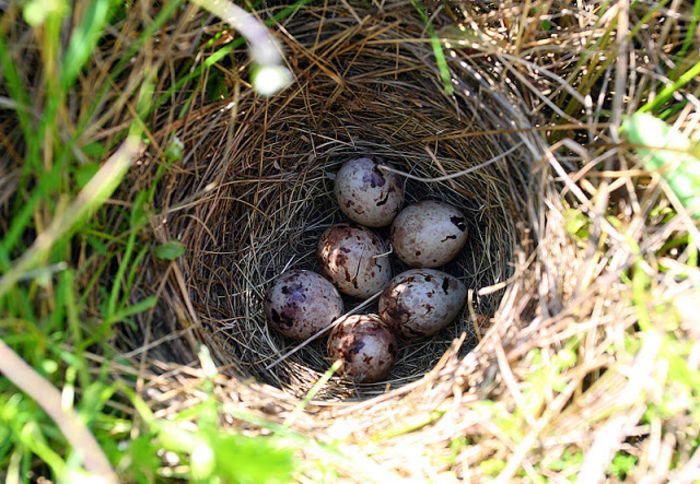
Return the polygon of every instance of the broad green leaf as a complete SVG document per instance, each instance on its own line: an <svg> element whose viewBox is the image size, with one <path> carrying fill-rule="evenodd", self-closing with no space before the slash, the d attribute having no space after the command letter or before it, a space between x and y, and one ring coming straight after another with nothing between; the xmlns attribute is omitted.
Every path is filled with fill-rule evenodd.
<svg viewBox="0 0 700 484"><path fill-rule="evenodd" d="M251 437L235 434L229 434L219 431L210 433L205 437L214 454L218 473L230 482L270 484L290 482L296 463L291 449L286 449L281 446L275 445L275 440L263 437Z"/></svg>
<svg viewBox="0 0 700 484"><path fill-rule="evenodd" d="M664 122L649 114L643 113L635 113L624 121L622 128L627 135L631 143L644 146L635 148L636 153L641 157L647 170L659 172L682 203L684 207L689 208L693 217L700 217L700 208L698 202L700 191L700 160L697 156L698 150L687 137Z"/></svg>
<svg viewBox="0 0 700 484"><path fill-rule="evenodd" d="M565 229L570 235L579 237L580 239L587 240L590 236L589 231L590 219L585 215L574 209L569 209L564 212L565 224Z"/></svg>
<svg viewBox="0 0 700 484"><path fill-rule="evenodd" d="M157 246L154 250L154 254L157 258L167 260L174 260L179 257L183 255L185 251L184 246L178 242L171 241L164 244Z"/></svg>
<svg viewBox="0 0 700 484"><path fill-rule="evenodd" d="M153 482L156 475L161 464L161 460L158 456L158 448L154 445L152 435L143 435L134 439L130 439L126 445L127 447L124 453L128 457L125 461L128 471L140 482Z"/></svg>

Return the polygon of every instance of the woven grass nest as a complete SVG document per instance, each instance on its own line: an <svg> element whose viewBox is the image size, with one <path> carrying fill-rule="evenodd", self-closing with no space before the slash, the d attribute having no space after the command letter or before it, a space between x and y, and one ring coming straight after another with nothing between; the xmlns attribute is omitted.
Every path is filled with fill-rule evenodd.
<svg viewBox="0 0 700 484"><path fill-rule="evenodd" d="M582 203L576 183L567 174L576 163L587 161L575 141L564 145L564 157L555 157L538 127L559 112L541 97L541 91L566 90L565 83L490 47L488 40L459 42L444 51L450 75L446 89L421 17L411 4L386 2L379 8L333 4L302 8L285 21L281 38L296 82L279 96L258 98L233 68L228 72L236 97L208 103L158 132L162 140L175 133L184 144L186 156L165 173L155 204L168 216L154 222L154 237L162 242L178 238L186 253L175 262L152 261L152 284L144 293L157 289L163 303L136 328L123 327L118 338L158 375L145 388L151 404L163 415L197 397L199 346L205 344L218 367L217 392L231 409L246 409L324 440L364 441L363 454L381 455L386 469L404 469L400 473L426 480L431 468L462 466L460 476L486 458L504 459L510 477L520 467L533 470L527 453L548 451L548 458L560 457L569 444L556 441L558 432L591 444L596 425L578 417L584 403L590 412L614 408L617 396L586 393L576 407L566 406L599 378L613 362L599 348L618 338L634 321L627 291L616 275L633 260L623 238L606 240L606 268L591 257L591 249L565 231L565 211ZM386 381L361 385L333 376L300 412L293 412L330 365L322 340L285 355L298 345L268 328L263 311L263 295L271 280L288 269L316 269L315 248L322 230L344 219L333 197L333 176L345 160L368 155L406 172L406 201L446 200L467 214L469 235L463 254L444 269L464 281L471 293L459 319L433 338L402 342L396 365ZM567 342L578 320L591 323L578 354L595 356L567 372L556 394L546 388L532 408L519 389L520 367L536 365L531 350L537 348L538 361L552 361L564 373ZM473 404L484 397L499 403L501 409L529 408L533 413L523 416L537 432L523 440L501 434L493 424L495 412ZM461 463L434 464L441 456L452 455L451 442L473 435L471 451L459 451ZM456 22L449 8L439 10L430 20L445 37ZM475 1L472 12L493 28L505 15ZM640 199L658 200L660 188L652 183ZM398 434L386 447L366 437ZM620 386L615 377L601 380L600 392ZM239 428L255 428L229 415L223 420ZM564 71L576 60L568 58L553 67ZM642 251L663 242L650 236ZM603 131L594 125L586 128L592 137ZM650 223L647 235L665 230ZM363 302L347 298L346 309ZM394 275L404 268L394 261ZM363 311L376 312L376 302ZM395 432L397 425L413 432Z"/></svg>
<svg viewBox="0 0 700 484"><path fill-rule="evenodd" d="M458 207L467 215L469 239L460 256L443 269L461 279L473 292L470 303L455 323L433 338L402 341L395 367L386 382L359 385L334 377L318 396L322 399L365 399L424 377L457 339L463 339L456 350L461 357L475 347L499 305L502 293L494 288L514 274L512 259L520 235L516 226L524 221L542 189L540 182L531 179L530 172L542 155L537 134L512 132L512 127L533 125L519 105L516 93L494 83L499 73L486 59L454 64L460 73L453 97L446 95L429 43L400 43L421 27L418 16L408 26L393 21L387 12L353 31L351 18L327 19L322 34L318 36L318 22L302 15L289 27L295 36L290 57L297 83L283 96L267 102L245 94L235 106L225 106L220 112L201 121L182 140L196 152L197 173L182 173L172 179L173 190L164 193L163 198L185 198L188 194L209 191L186 215L168 219L170 233L179 233L187 251L182 270L188 297L196 324L196 339L207 345L217 362L234 375L275 386L293 397L302 397L329 367L323 340L307 345L281 361L276 361L298 345L269 328L262 309L265 290L273 279L288 269L319 270L314 251L323 230L345 219L333 195L333 177L345 161L365 155L387 163L406 173L406 204L422 200L444 200ZM352 309L365 301L346 297L346 309ZM394 275L409 268L394 258ZM376 301L363 311L377 312ZM377 230L387 241L388 228ZM468 134L450 139L455 130Z"/></svg>

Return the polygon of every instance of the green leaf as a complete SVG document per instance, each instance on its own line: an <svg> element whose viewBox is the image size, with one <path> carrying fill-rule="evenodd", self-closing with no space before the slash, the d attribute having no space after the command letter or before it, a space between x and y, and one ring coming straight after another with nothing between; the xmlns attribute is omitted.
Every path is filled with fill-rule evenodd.
<svg viewBox="0 0 700 484"><path fill-rule="evenodd" d="M295 469L295 462L292 450L275 445L275 440L263 437L248 437L236 434L227 434L218 430L207 435L206 439L214 453L216 461L216 467L221 476L232 482L249 483L284 483L290 481L292 473Z"/></svg>
<svg viewBox="0 0 700 484"><path fill-rule="evenodd" d="M691 210L691 216L700 217L700 206L696 202L700 189L700 160L696 155L697 149L686 136L652 115L638 112L626 119L623 123L623 129L632 144L645 146L634 149L643 160L645 169L652 171L658 170L683 205Z"/></svg>
<svg viewBox="0 0 700 484"><path fill-rule="evenodd" d="M107 246L100 240L96 237L92 235L88 234L86 238L89 245L92 248L98 253L104 256L107 256L108 252Z"/></svg>
<svg viewBox="0 0 700 484"><path fill-rule="evenodd" d="M174 260L184 254L185 250L184 246L179 242L171 241L164 244L157 246L154 250L154 254L157 258L167 260Z"/></svg>
<svg viewBox="0 0 700 484"><path fill-rule="evenodd" d="M479 466L481 471L488 476L495 476L503 470L506 466L506 462L502 460L498 459L487 459L480 462Z"/></svg>
<svg viewBox="0 0 700 484"><path fill-rule="evenodd" d="M179 425L175 423L167 421L158 421L157 425L158 429L158 439L165 449L178 452L192 452L196 447L202 443L201 437L194 432L184 429Z"/></svg>
<svg viewBox="0 0 700 484"><path fill-rule="evenodd" d="M214 452L210 446L205 443L200 443L192 452L190 458L191 466L190 464L192 478L196 481L209 481L216 469L216 462Z"/></svg>
<svg viewBox="0 0 700 484"><path fill-rule="evenodd" d="M634 467L637 461L637 456L627 454L619 451L606 471L609 474L614 475L623 480L630 472Z"/></svg>
<svg viewBox="0 0 700 484"><path fill-rule="evenodd" d="M696 79L699 74L700 76L700 62L698 62L684 73L671 85L666 86L658 95L644 105L639 110L639 112L645 112L650 111L655 112L658 108L662 106L679 90L688 83Z"/></svg>
<svg viewBox="0 0 700 484"><path fill-rule="evenodd" d="M569 209L564 212L565 224L565 230L571 235L583 240L588 240L590 236L589 230L590 220L587 216L574 209Z"/></svg>
<svg viewBox="0 0 700 484"><path fill-rule="evenodd" d="M133 439L129 440L124 455L124 461L126 469L139 482L154 482L159 468L161 464L161 460L157 453L159 449L152 444L152 435L143 435Z"/></svg>
<svg viewBox="0 0 700 484"><path fill-rule="evenodd" d="M211 357L208 347L204 345L200 345L200 350L198 356L203 370L206 377L212 379L216 377L218 373L216 365Z"/></svg>

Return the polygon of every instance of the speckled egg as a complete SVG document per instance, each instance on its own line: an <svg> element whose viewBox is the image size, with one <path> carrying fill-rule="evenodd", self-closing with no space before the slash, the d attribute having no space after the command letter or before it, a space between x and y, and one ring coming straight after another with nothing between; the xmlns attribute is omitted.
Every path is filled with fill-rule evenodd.
<svg viewBox="0 0 700 484"><path fill-rule="evenodd" d="M402 210L394 220L391 229L391 242L395 253L402 261L411 266L433 268L441 266L453 259L463 247L467 238L467 229L466 218L458 209L444 202L428 201L423 201L411 205Z"/></svg>
<svg viewBox="0 0 700 484"><path fill-rule="evenodd" d="M283 274L273 281L266 293L264 302L266 316L271 326L283 334L291 338L302 340L311 336L328 325L343 314L343 302L336 288L320 274L311 271L301 270L293 270Z"/></svg>
<svg viewBox="0 0 700 484"><path fill-rule="evenodd" d="M377 163L369 158L360 158L345 163L336 175L334 191L340 207L344 214L353 221L369 227L380 227L389 225L399 211L403 202L403 188L400 177L394 173L380 170Z"/></svg>
<svg viewBox="0 0 700 484"><path fill-rule="evenodd" d="M385 245L377 235L367 228L353 224L341 223L331 227L322 234L317 247L317 257L322 271L341 292L355 297L366 298L382 290L391 277L391 269Z"/></svg>
<svg viewBox="0 0 700 484"><path fill-rule="evenodd" d="M379 315L389 328L407 337L433 335L445 327L455 319L465 302L467 291L465 285L456 278L441 271L430 269L414 269L402 273L393 278L383 291L379 301Z"/></svg>
<svg viewBox="0 0 700 484"><path fill-rule="evenodd" d="M359 382L375 382L385 378L389 373L395 361L398 345L395 337L376 315L352 315L333 329L328 340L328 353L331 361L342 360L342 365L339 370L340 374Z"/></svg>

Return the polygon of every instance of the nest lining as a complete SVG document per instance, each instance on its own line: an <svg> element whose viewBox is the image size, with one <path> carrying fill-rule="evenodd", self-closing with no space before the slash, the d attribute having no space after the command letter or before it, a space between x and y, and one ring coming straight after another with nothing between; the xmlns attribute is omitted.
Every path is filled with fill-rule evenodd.
<svg viewBox="0 0 700 484"><path fill-rule="evenodd" d="M371 156L411 175L405 179L406 203L422 200L444 200L462 209L468 219L469 238L461 255L442 269L460 278L475 293L472 302L450 326L432 338L402 342L396 364L387 381L360 385L334 377L316 397L322 399L368 398L420 378L434 366L456 338L466 334L458 354L464 355L478 343L478 327L498 310L499 292L478 297L477 290L508 280L514 268L511 259L518 242L518 225L527 218L539 182L527 179L540 141L535 135L511 130L530 124L519 108L514 87L499 80L500 70L482 57L461 56L450 63L456 93L447 96L436 69L430 44L405 42L422 23L419 19L400 25L389 14L366 17L360 30L353 19L327 17L322 24L299 11L287 28L294 36L288 40L288 57L297 83L275 99L262 100L245 91L234 103L226 102L203 122L184 130L181 136L192 153L191 167L169 173L173 189L162 204L204 193L190 210L169 218L170 233L177 233L188 250L181 265L198 340L207 345L219 364L236 376L275 386L295 397L302 397L330 365L323 340L310 344L270 369L265 367L298 344L269 329L262 309L264 290L274 278L289 269L318 269L314 251L321 232L331 225L345 220L333 196L333 177L343 162L358 156ZM495 158L499 159L467 174L430 182L414 180L457 174ZM190 363L194 355L182 344L179 361ZM393 257L393 274L409 269ZM346 309L354 308L363 301L346 297ZM379 229L378 234L387 240L389 229ZM364 312L377 312L375 302Z"/></svg>

